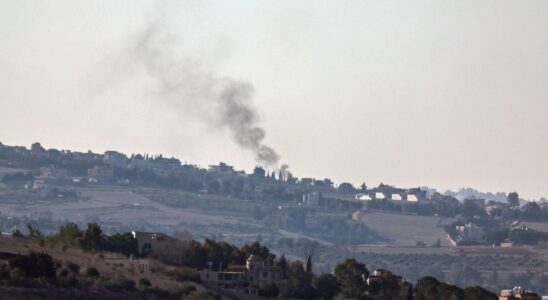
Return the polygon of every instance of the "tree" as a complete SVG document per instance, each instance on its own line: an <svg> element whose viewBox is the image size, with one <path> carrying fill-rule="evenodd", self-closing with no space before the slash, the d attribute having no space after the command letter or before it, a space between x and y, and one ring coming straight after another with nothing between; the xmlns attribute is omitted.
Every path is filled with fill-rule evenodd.
<svg viewBox="0 0 548 300"><path fill-rule="evenodd" d="M284 253L282 253L282 255L279 260L276 261L276 265L280 267L285 278L288 265L286 258Z"/></svg>
<svg viewBox="0 0 548 300"><path fill-rule="evenodd" d="M231 245L225 242L218 242L210 239L206 239L204 243L203 247L207 255L208 261L213 263L215 267L219 266L219 268L223 268L228 266L228 265L232 260L231 254L232 254L234 250L234 246Z"/></svg>
<svg viewBox="0 0 548 300"><path fill-rule="evenodd" d="M193 240L189 241L184 241L183 249L180 257L181 257L180 261L181 265L189 267L194 268L200 269L206 266L207 260L207 255L206 250L202 247L200 243Z"/></svg>
<svg viewBox="0 0 548 300"><path fill-rule="evenodd" d="M261 281L259 284L259 295L263 297L269 298L273 298L278 296L279 292L279 289L275 282L271 281Z"/></svg>
<svg viewBox="0 0 548 300"><path fill-rule="evenodd" d="M261 178L264 178L266 173L264 169L262 167L258 166L256 166L253 171L253 176Z"/></svg>
<svg viewBox="0 0 548 300"><path fill-rule="evenodd" d="M535 202L533 201L525 204L522 208L522 215L521 213L522 219L524 219L530 221L544 221L543 218L543 212L542 208Z"/></svg>
<svg viewBox="0 0 548 300"><path fill-rule="evenodd" d="M42 232L37 228L36 228L29 224L27 224L27 227L29 232L28 236L32 239L34 239L42 237Z"/></svg>
<svg viewBox="0 0 548 300"><path fill-rule="evenodd" d="M348 194L354 193L356 190L352 184L351 183L343 182L345 183L341 183L338 188L338 192Z"/></svg>
<svg viewBox="0 0 548 300"><path fill-rule="evenodd" d="M417 283L415 287L416 300L417 299L436 299L437 297L438 291L437 293L437 288L441 283L435 278L428 276L420 279Z"/></svg>
<svg viewBox="0 0 548 300"><path fill-rule="evenodd" d="M84 275L90 277L99 277L100 274L98 270L94 267L89 267L84 270Z"/></svg>
<svg viewBox="0 0 548 300"><path fill-rule="evenodd" d="M312 264L311 255L309 254L308 256L307 254L306 270L307 273L312 273Z"/></svg>
<svg viewBox="0 0 548 300"><path fill-rule="evenodd" d="M240 250L244 253L246 259L252 254L256 255L264 259L267 265L273 265L275 260L275 255L269 252L271 251L267 248L268 247L263 246L258 242L256 241L255 243L249 244L244 245Z"/></svg>
<svg viewBox="0 0 548 300"><path fill-rule="evenodd" d="M40 143L36 142L31 145L31 150L30 148L31 152L32 152L36 154L37 153L41 153L45 152L45 150L41 145Z"/></svg>
<svg viewBox="0 0 548 300"><path fill-rule="evenodd" d="M25 237L22 232L18 229L16 229L18 228L14 229L12 233L12 237L17 238L23 238Z"/></svg>
<svg viewBox="0 0 548 300"><path fill-rule="evenodd" d="M218 194L219 193L221 189L221 185L219 181L215 179L207 179L205 183L206 191L207 189L208 193L214 194Z"/></svg>
<svg viewBox="0 0 548 300"><path fill-rule="evenodd" d="M519 194L516 192L512 192L508 194L507 199L507 203L512 207L519 207Z"/></svg>
<svg viewBox="0 0 548 300"><path fill-rule="evenodd" d="M444 283L441 283L437 288L437 298L440 299L455 300L466 299L468 298L464 298L464 295L462 289L458 288L457 286Z"/></svg>
<svg viewBox="0 0 548 300"><path fill-rule="evenodd" d="M336 277L329 273L324 273L317 277L314 281L314 288L315 286L317 296L324 300L330 300L334 298L340 291L339 284Z"/></svg>
<svg viewBox="0 0 548 300"><path fill-rule="evenodd" d="M123 254L127 256L138 253L138 242L131 233L127 232L128 233L119 234L119 233L109 236L104 236L101 242L101 249L114 252Z"/></svg>
<svg viewBox="0 0 548 300"><path fill-rule="evenodd" d="M88 226L82 237L78 238L78 243L81 248L88 250L96 251L101 249L102 231L100 227L97 223L88 223Z"/></svg>
<svg viewBox="0 0 548 300"><path fill-rule="evenodd" d="M365 264L359 262L352 258L350 259L346 259L344 262L337 264L334 270L334 274L341 286L341 290L345 295L356 298L361 296L364 294L365 290L364 278L369 277L369 272L367 269Z"/></svg>
<svg viewBox="0 0 548 300"><path fill-rule="evenodd" d="M58 237L59 241L64 245L70 245L74 244L75 240L80 237L81 237L83 233L82 232L79 228L77 224L70 222L69 222L59 228Z"/></svg>
<svg viewBox="0 0 548 300"><path fill-rule="evenodd" d="M294 261L289 264L287 272L288 287L284 294L285 297L293 298L297 298L312 299L314 295L314 290L312 286L312 280L313 274L306 272L301 261Z"/></svg>
<svg viewBox="0 0 548 300"><path fill-rule="evenodd" d="M499 297L495 294L486 290L479 286L475 286L473 287L468 287L464 289L464 299L471 300L495 300Z"/></svg>

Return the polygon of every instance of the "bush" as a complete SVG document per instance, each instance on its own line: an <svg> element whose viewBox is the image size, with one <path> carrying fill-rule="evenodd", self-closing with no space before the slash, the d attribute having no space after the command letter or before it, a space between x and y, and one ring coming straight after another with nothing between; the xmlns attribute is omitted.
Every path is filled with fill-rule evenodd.
<svg viewBox="0 0 548 300"><path fill-rule="evenodd" d="M133 280L125 278L119 277L115 277L117 278L111 278L107 280L103 283L103 286L112 291L130 291L134 289L135 287L135 283Z"/></svg>
<svg viewBox="0 0 548 300"><path fill-rule="evenodd" d="M0 280L9 279L10 277L10 271L9 267L5 265L1 265L0 268Z"/></svg>
<svg viewBox="0 0 548 300"><path fill-rule="evenodd" d="M98 270L94 267L89 267L85 269L84 274L86 276L91 277L95 277L93 278L99 277L100 274Z"/></svg>
<svg viewBox="0 0 548 300"><path fill-rule="evenodd" d="M65 262L65 267L70 271L73 273L78 274L80 271L80 267L79 265L69 261Z"/></svg>
<svg viewBox="0 0 548 300"><path fill-rule="evenodd" d="M220 295L217 295L212 293L208 291L195 291L191 293L190 293L188 297L185 299L192 300L216 300L221 298Z"/></svg>
<svg viewBox="0 0 548 300"><path fill-rule="evenodd" d="M190 281L198 283L202 282L201 281L199 274L195 270L188 268L183 268L185 267L175 270L170 270L165 272L166 275L178 281L184 282L185 281Z"/></svg>
<svg viewBox="0 0 548 300"><path fill-rule="evenodd" d="M27 255L21 255L19 254L13 258L9 260L9 267L13 269L17 268L21 270L22 276L37 278L43 277L48 278L54 278L57 267L52 258L49 254L45 253L37 253L32 251Z"/></svg>
<svg viewBox="0 0 548 300"><path fill-rule="evenodd" d="M148 287L143 291L148 295L152 295L157 297L160 299L166 299L171 297L174 296L167 291L158 287Z"/></svg>
<svg viewBox="0 0 548 300"><path fill-rule="evenodd" d="M144 277L142 278L140 278L138 282L139 287L150 287L151 285L151 284L148 278Z"/></svg>
<svg viewBox="0 0 548 300"><path fill-rule="evenodd" d="M270 298L277 297L279 293L279 289L275 282L271 281L261 281L259 285L259 295L265 297Z"/></svg>
<svg viewBox="0 0 548 300"><path fill-rule="evenodd" d="M69 270L66 268L61 268L57 270L57 277L67 277L69 273Z"/></svg>
<svg viewBox="0 0 548 300"><path fill-rule="evenodd" d="M183 285L180 290L180 294L182 294L184 296L188 295L193 292L196 291L196 287L192 285Z"/></svg>
<svg viewBox="0 0 548 300"><path fill-rule="evenodd" d="M15 228L12 232L12 237L17 238L23 238L25 237L20 230L16 229Z"/></svg>

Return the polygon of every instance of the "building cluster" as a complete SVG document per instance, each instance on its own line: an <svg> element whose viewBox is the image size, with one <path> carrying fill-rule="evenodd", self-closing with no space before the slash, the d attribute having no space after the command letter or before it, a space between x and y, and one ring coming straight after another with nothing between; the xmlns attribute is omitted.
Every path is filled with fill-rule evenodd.
<svg viewBox="0 0 548 300"><path fill-rule="evenodd" d="M499 300L542 300L546 299L545 297L541 297L536 293L528 291L521 287L514 287L513 289L503 290L501 292L499 296Z"/></svg>
<svg viewBox="0 0 548 300"><path fill-rule="evenodd" d="M426 191L419 188L415 188L407 189L398 188L388 185L381 184L378 187L370 189L366 189L359 193L355 195L355 200L368 201L377 201L386 200L395 203L415 203L422 202L427 200L427 196Z"/></svg>

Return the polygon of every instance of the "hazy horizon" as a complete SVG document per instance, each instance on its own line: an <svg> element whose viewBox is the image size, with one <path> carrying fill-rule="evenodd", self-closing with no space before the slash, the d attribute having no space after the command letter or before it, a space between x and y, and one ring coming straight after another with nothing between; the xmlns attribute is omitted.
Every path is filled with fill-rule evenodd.
<svg viewBox="0 0 548 300"><path fill-rule="evenodd" d="M0 1L0 135L0 143L29 146L36 141L48 148L101 152L114 149L125 153L163 154L203 166L223 161L249 171L256 163L254 152L263 141L281 156L279 163L288 163L296 177L330 178L335 181L374 186L382 183L405 187L428 186L440 190L472 187L485 192L518 192L526 199L548 196L548 100L548 1L433 1L299 2L281 1L195 2L107 1L88 2L56 1L49 2ZM257 114L249 128L260 127L267 135L243 150L237 144L239 130L217 114L215 95L202 91L227 81L251 85L249 109ZM161 67L161 77L150 71L150 61L144 59L140 65L128 50L137 36L152 25L161 29L158 45L167 52L152 67ZM189 85L172 89L171 63L184 63L185 76L175 82ZM152 50L145 58L158 54Z"/></svg>

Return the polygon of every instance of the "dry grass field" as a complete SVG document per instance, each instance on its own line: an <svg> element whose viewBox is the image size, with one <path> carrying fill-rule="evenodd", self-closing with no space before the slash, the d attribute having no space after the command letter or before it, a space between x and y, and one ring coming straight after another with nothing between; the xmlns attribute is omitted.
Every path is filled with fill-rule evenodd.
<svg viewBox="0 0 548 300"><path fill-rule="evenodd" d="M0 252L4 253L23 254L28 253L28 251L43 252L50 254L53 258L61 263L70 262L74 263L80 266L80 271L88 267L95 267L101 275L110 278L121 276L134 280L136 282L141 278L145 277L149 279L152 285L167 289L179 287L181 283L163 274L162 272L174 268L165 265L159 261L151 260L151 267L156 271L146 273L136 272L120 267L114 266L113 262L122 259L128 258L118 254L106 252L100 253L93 253L85 252L79 249L69 248L64 250L58 245L51 245L47 243L42 247L35 241L22 238L15 238L6 235L0 236ZM7 262L0 260L0 264Z"/></svg>
<svg viewBox="0 0 548 300"><path fill-rule="evenodd" d="M418 240L430 245L435 244L439 238L442 246L448 246L449 242L443 228L439 223L441 218L434 217L410 215L393 213L375 212L370 212L363 215L361 220L366 223L369 228L384 237L387 241L383 244L398 246L415 246Z"/></svg>

